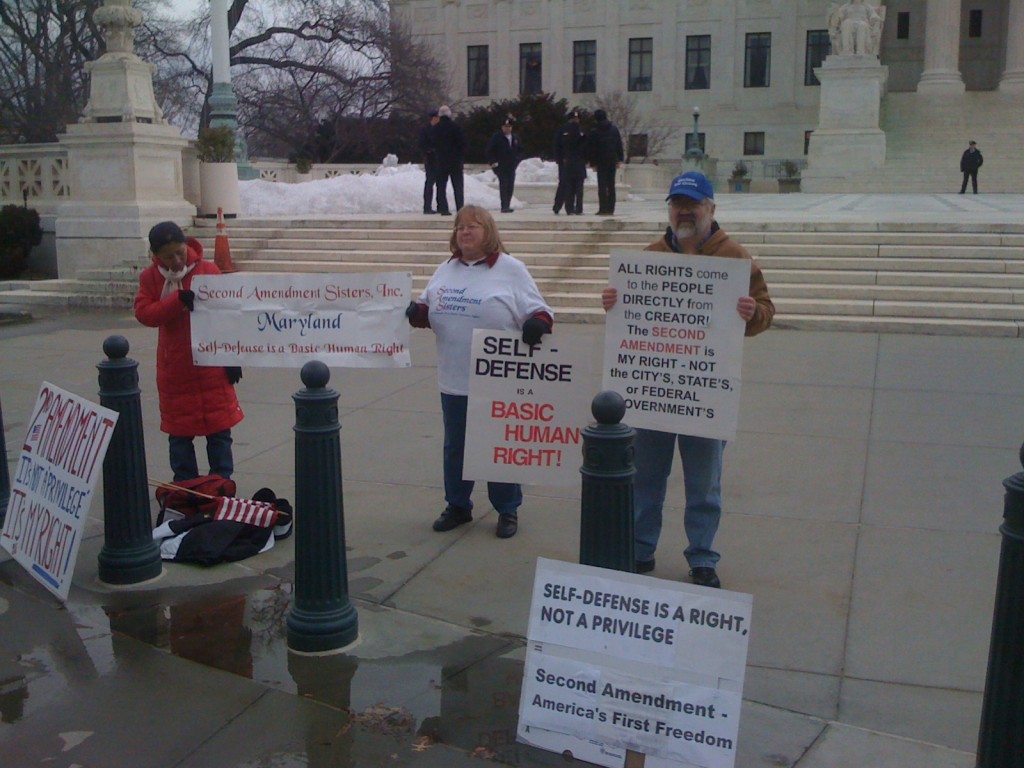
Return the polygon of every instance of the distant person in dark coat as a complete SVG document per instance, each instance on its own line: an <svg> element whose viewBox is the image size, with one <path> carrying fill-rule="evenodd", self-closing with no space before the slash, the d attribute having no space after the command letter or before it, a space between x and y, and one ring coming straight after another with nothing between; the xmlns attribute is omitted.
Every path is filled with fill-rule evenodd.
<svg viewBox="0 0 1024 768"><path fill-rule="evenodd" d="M513 133L514 121L511 117L504 119L501 130L492 135L486 150L486 160L498 179L502 213L512 212L511 203L514 189L516 170L522 156L522 147L519 138Z"/></svg>
<svg viewBox="0 0 1024 768"><path fill-rule="evenodd" d="M553 211L557 214L564 203L566 215L582 215L583 188L586 177L586 135L580 125L580 112L574 109L569 116L569 120L556 134L554 145L554 154L559 172L559 182L553 207Z"/></svg>
<svg viewBox="0 0 1024 768"><path fill-rule="evenodd" d="M597 175L599 206L598 215L614 215L616 202L615 179L617 169L624 160L624 149L619 129L608 120L605 110L599 109L594 112L596 124L587 137L587 154L589 163L595 168Z"/></svg>
<svg viewBox="0 0 1024 768"><path fill-rule="evenodd" d="M450 177L451 180L456 210L462 209L464 202L464 182L463 171L465 142L463 131L452 119L450 106L444 105L438 108L439 121L432 129L433 142L437 160L436 182L437 186L436 200L438 213L442 215L451 215L447 198L447 185Z"/></svg>
<svg viewBox="0 0 1024 768"><path fill-rule="evenodd" d="M977 179L978 171L982 165L984 160L981 152L977 149L976 142L971 140L968 148L963 152L960 163L960 169L963 175L963 180L960 194L964 194L966 190L968 179L971 181L973 193L977 195L978 189L978 184Z"/></svg>
<svg viewBox="0 0 1024 768"><path fill-rule="evenodd" d="M429 123L421 128L418 137L418 147L422 158L425 175L425 179L423 195L423 214L433 214L437 212L432 208L435 194L437 166L437 158L433 143L433 128L439 121L437 110L432 110L428 115Z"/></svg>

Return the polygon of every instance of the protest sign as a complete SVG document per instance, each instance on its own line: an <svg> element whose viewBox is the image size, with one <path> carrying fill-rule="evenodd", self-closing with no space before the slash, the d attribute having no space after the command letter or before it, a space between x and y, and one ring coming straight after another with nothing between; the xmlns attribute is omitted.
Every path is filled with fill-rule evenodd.
<svg viewBox="0 0 1024 768"><path fill-rule="evenodd" d="M338 367L410 367L409 327L404 313L411 293L411 273L287 274L236 273L229 275L203 275L194 277L195 308L191 321L193 358L197 365L239 365L259 367L299 367L313 359Z"/></svg>
<svg viewBox="0 0 1024 768"><path fill-rule="evenodd" d="M692 765L707 768L732 768L735 760L752 605L751 596L539 558L537 563L521 699L518 737L522 741L558 751L598 743L603 748L588 759L608 767L621 768L623 750L641 751L660 765Z"/></svg>
<svg viewBox="0 0 1024 768"><path fill-rule="evenodd" d="M744 260L642 251L612 250L610 265L610 285L618 290L618 301L606 317L603 388L617 391L625 398L627 411L624 421L631 426L719 439L733 439L738 424L744 324L736 309L739 297L749 295L750 263Z"/></svg>
<svg viewBox="0 0 1024 768"><path fill-rule="evenodd" d="M557 485L574 485L580 482L579 471L582 461L582 428L591 422L590 358L582 348L562 348L554 335L544 335L542 344L532 347L524 343L518 331L475 330L473 338L463 478L476 480Z"/></svg>
<svg viewBox="0 0 1024 768"><path fill-rule="evenodd" d="M0 544L35 578L62 601L67 599L78 551L96 483L102 472L102 463L118 417L117 413L44 382L37 397L15 473L6 517L0 537Z"/></svg>

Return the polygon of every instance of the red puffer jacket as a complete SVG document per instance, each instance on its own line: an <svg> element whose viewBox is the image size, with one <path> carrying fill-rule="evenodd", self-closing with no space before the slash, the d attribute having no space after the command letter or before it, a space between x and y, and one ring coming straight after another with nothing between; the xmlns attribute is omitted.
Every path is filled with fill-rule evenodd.
<svg viewBox="0 0 1024 768"><path fill-rule="evenodd" d="M233 389L222 366L197 366L192 363L190 314L179 299L176 291L160 299L165 280L158 268L158 261L153 257L154 263L141 273L139 290L134 302L135 316L143 325L159 328L157 355L157 384L161 416L161 431L179 437L205 436L231 428L245 418ZM193 275L220 274L220 270L213 263L203 260L203 245L198 241L189 237L187 265L196 265L182 281L182 289L190 289Z"/></svg>

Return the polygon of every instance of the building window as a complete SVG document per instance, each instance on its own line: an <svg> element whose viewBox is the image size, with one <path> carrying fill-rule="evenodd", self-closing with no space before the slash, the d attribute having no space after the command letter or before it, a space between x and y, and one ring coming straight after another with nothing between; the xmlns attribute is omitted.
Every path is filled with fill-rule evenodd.
<svg viewBox="0 0 1024 768"><path fill-rule="evenodd" d="M805 130L804 135L804 155L809 155L809 146L813 130Z"/></svg>
<svg viewBox="0 0 1024 768"><path fill-rule="evenodd" d="M711 35L696 35L686 37L686 60L685 89L689 90L710 89L710 69Z"/></svg>
<svg viewBox="0 0 1024 768"><path fill-rule="evenodd" d="M573 62L573 93L596 93L596 41L592 40L585 41L576 41L572 44L574 49Z"/></svg>
<svg viewBox="0 0 1024 768"><path fill-rule="evenodd" d="M982 27L983 11L979 9L969 10L968 36L971 38L978 38L982 37Z"/></svg>
<svg viewBox="0 0 1024 768"><path fill-rule="evenodd" d="M628 153L629 157L646 157L648 153L648 134L645 133L641 134L630 134L628 138Z"/></svg>
<svg viewBox="0 0 1024 768"><path fill-rule="evenodd" d="M541 43L527 43L520 45L520 95L530 95L542 93L542 70Z"/></svg>
<svg viewBox="0 0 1024 768"><path fill-rule="evenodd" d="M910 35L910 12L901 11L897 13L896 38L902 40L908 40Z"/></svg>
<svg viewBox="0 0 1024 768"><path fill-rule="evenodd" d="M653 38L630 38L629 43L628 84L628 91L652 91L653 56Z"/></svg>
<svg viewBox="0 0 1024 768"><path fill-rule="evenodd" d="M771 33L747 33L746 38L744 80L744 87L770 87Z"/></svg>
<svg viewBox="0 0 1024 768"><path fill-rule="evenodd" d="M685 135L685 150L688 154L694 147L694 135L692 131ZM705 135L702 131L697 134L697 146L703 154L705 150Z"/></svg>
<svg viewBox="0 0 1024 768"><path fill-rule="evenodd" d="M467 93L469 97L489 95L489 78L488 45L467 46Z"/></svg>
<svg viewBox="0 0 1024 768"><path fill-rule="evenodd" d="M744 132L743 155L765 155L765 132Z"/></svg>
<svg viewBox="0 0 1024 768"><path fill-rule="evenodd" d="M804 86L819 86L820 84L813 70L821 66L824 60L831 52L830 38L827 30L808 30L806 34L805 68L804 79Z"/></svg>

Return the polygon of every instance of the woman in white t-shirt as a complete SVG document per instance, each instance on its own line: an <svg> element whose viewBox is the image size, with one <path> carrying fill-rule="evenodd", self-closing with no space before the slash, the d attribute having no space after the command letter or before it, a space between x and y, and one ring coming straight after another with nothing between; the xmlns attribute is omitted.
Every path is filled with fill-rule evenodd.
<svg viewBox="0 0 1024 768"><path fill-rule="evenodd" d="M438 267L419 299L410 303L406 314L413 328L432 328L435 333L438 357L437 368L444 423L444 474L446 507L432 526L436 532L448 531L472 520L474 482L462 478L472 338L475 329L521 330L523 342L532 346L538 344L543 334L551 332L553 314L523 263L505 252L495 221L488 211L476 205L465 205L456 215L449 245L452 256ZM488 482L488 499L499 514L496 536L508 539L517 533L517 511L523 500L520 484Z"/></svg>

